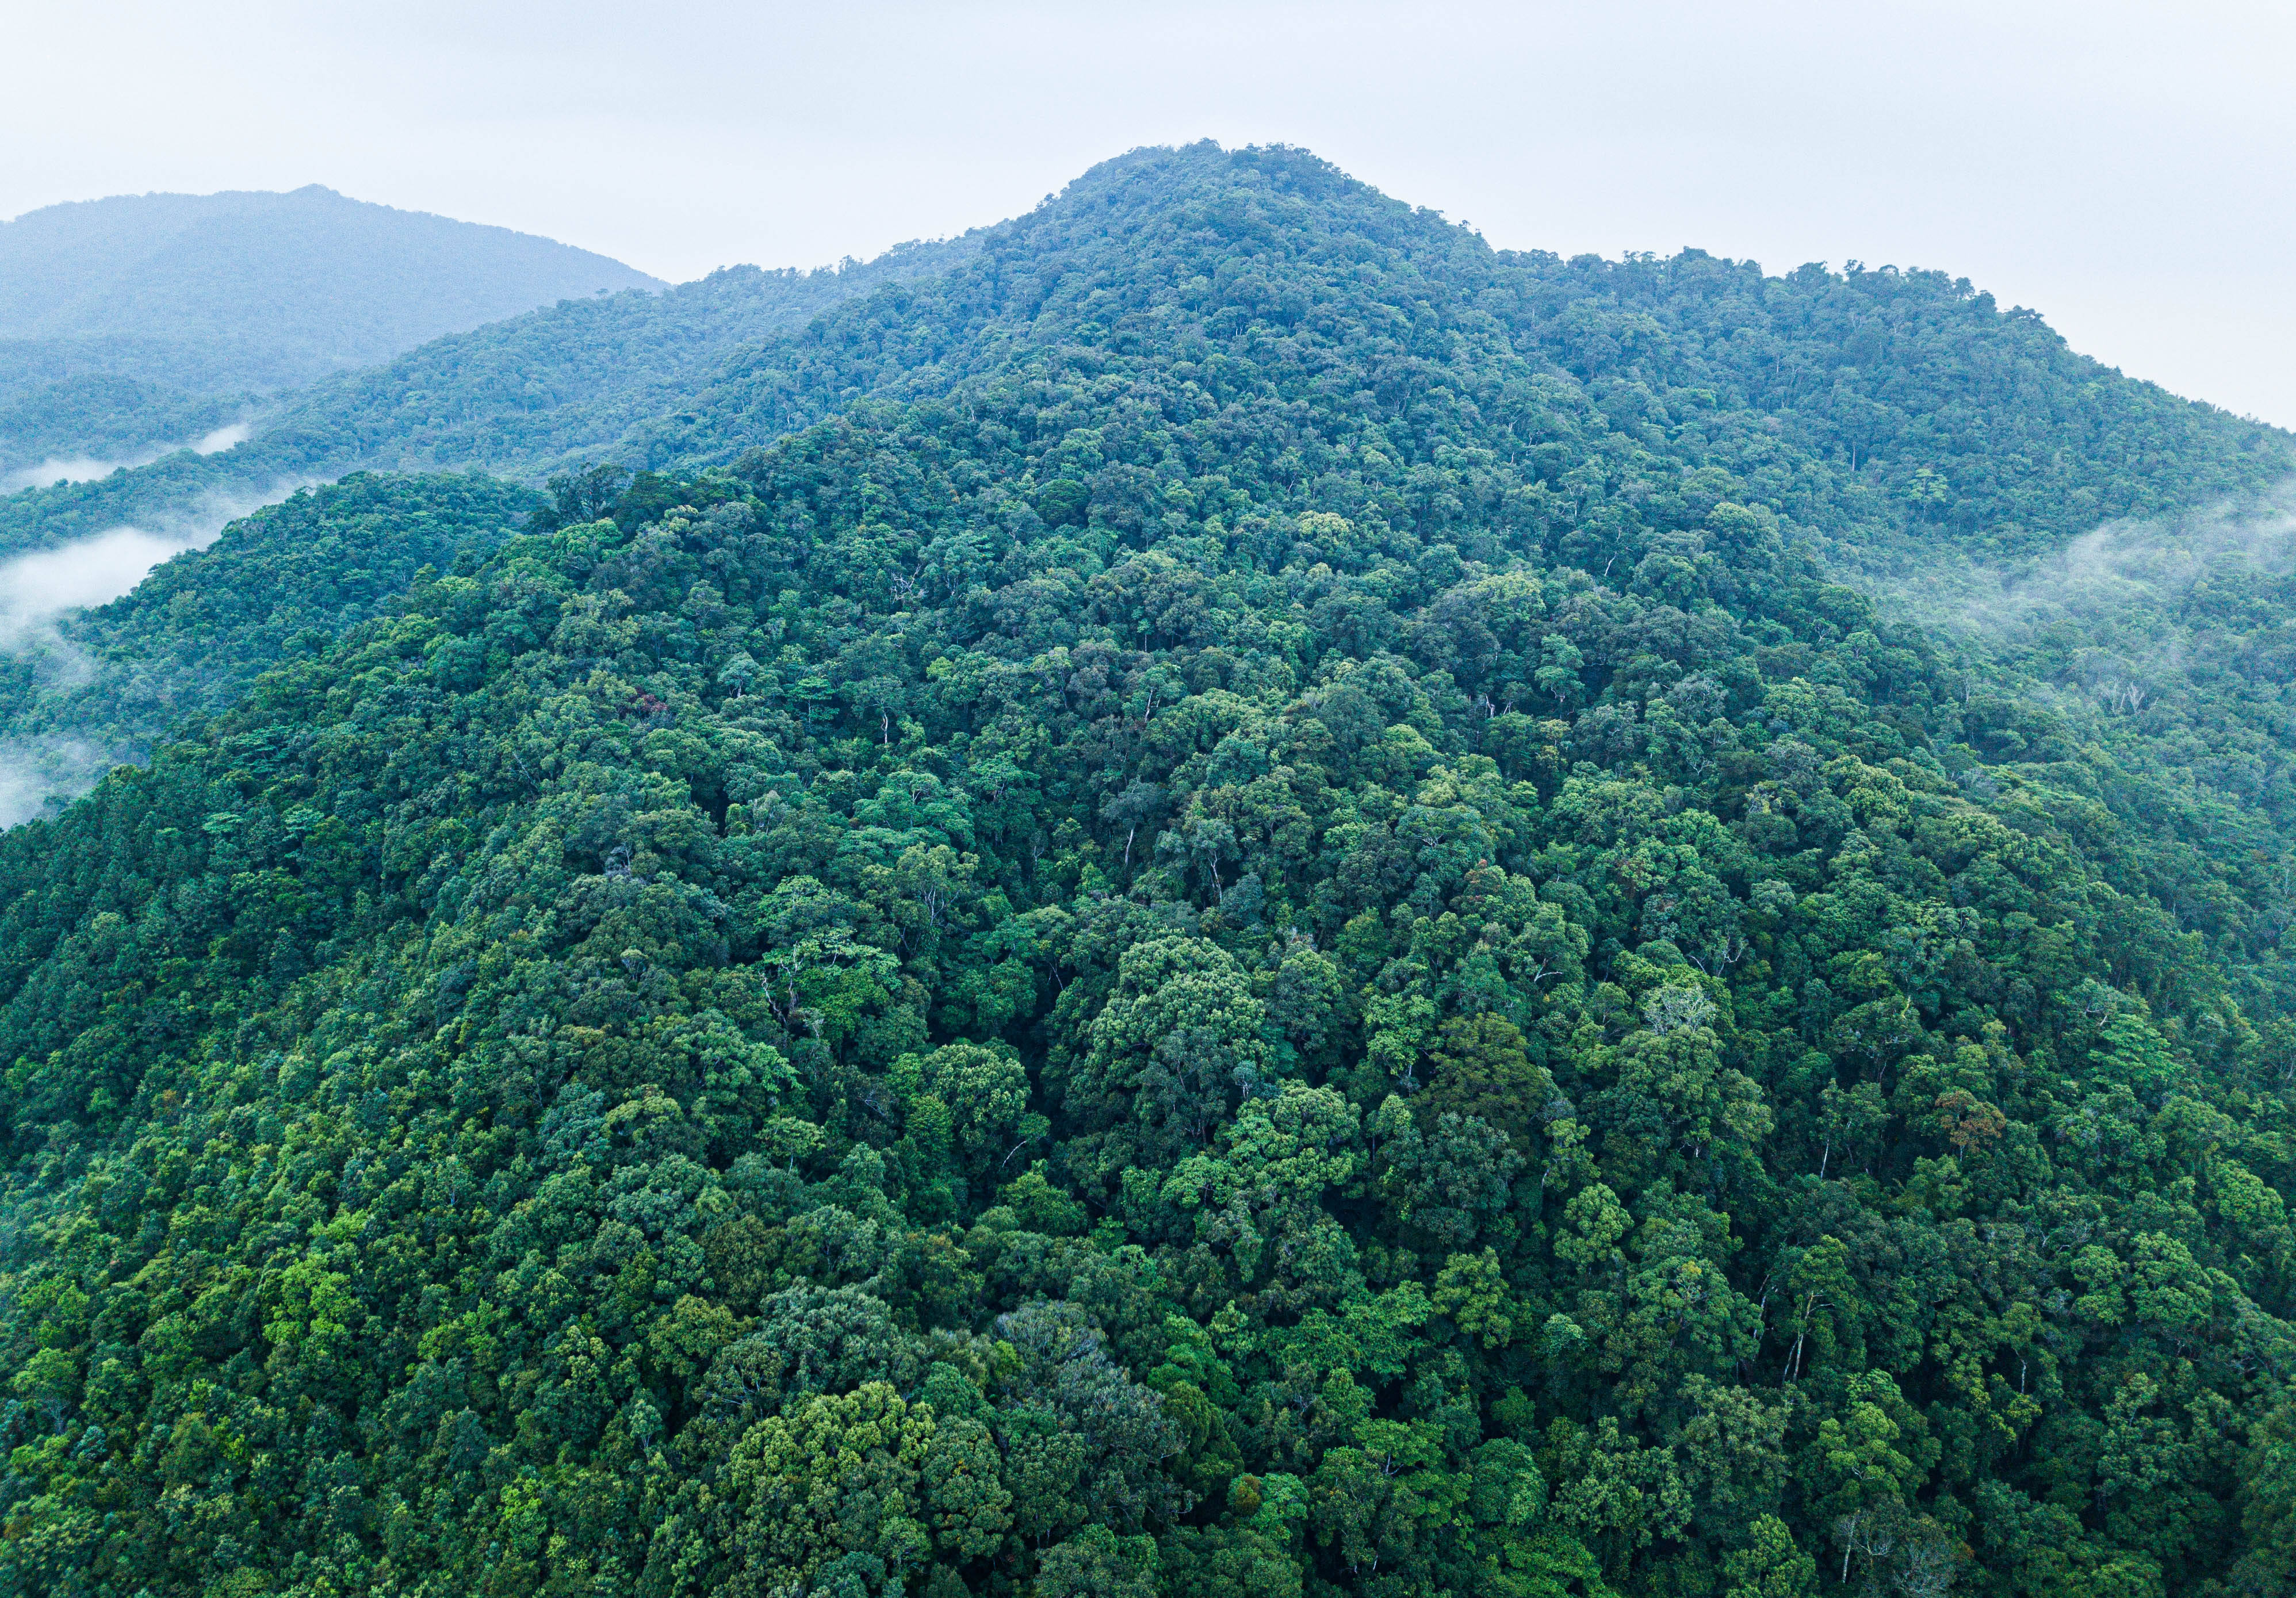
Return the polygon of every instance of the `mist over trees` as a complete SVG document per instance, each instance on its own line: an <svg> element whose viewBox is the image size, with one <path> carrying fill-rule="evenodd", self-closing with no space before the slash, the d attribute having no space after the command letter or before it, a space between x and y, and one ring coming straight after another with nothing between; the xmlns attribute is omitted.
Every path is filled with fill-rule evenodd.
<svg viewBox="0 0 2296 1598"><path fill-rule="evenodd" d="M167 410L158 391L111 383L57 384L0 411L0 463L116 448L142 438L167 440L178 448L119 473L0 499L0 552L61 544L119 525L179 515L187 504L252 494L267 499L288 488L369 469L415 471L480 469L537 485L589 456L618 451L648 460L641 434L659 417L693 402L731 356L778 332L803 325L829 307L885 284L938 271L967 256L976 241L971 238L900 246L873 260L804 272L735 266L665 291L571 299L470 331L435 339L376 367L335 376L258 403L253 397ZM184 418L229 414L250 419L250 442L206 458L179 447L193 439Z"/></svg>
<svg viewBox="0 0 2296 1598"><path fill-rule="evenodd" d="M361 475L265 511L62 635L136 689L110 700L8 667L0 731L104 724L158 745L61 814L0 834L0 1333L7 1346L0 1567L15 1591L64 1594L2284 1594L2296 1582L2296 1283L2288 1220L2296 1027L2279 941L2296 907L2284 561L2221 538L2163 579L1982 629L1922 624L1854 586L2045 559L2108 520L2268 515L2290 438L2117 376L1947 275L1501 253L1299 152L1193 147L1111 161L929 275L884 283L750 344L540 492L472 475Z"/></svg>

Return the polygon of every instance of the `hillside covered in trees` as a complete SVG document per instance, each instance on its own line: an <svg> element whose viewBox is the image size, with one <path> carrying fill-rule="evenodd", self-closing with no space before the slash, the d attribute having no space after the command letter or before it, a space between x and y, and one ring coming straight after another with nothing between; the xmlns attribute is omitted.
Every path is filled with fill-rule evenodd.
<svg viewBox="0 0 2296 1598"><path fill-rule="evenodd" d="M934 275L884 285L759 343L545 496L472 477L366 477L294 497L67 631L182 724L152 759L0 840L0 1330L6 1349L0 1591L80 1594L1341 1595L2116 1598L2296 1591L2296 1013L2279 943L2296 907L2287 570L2263 537L2291 440L2096 367L2041 324L1942 275L1503 254L1299 152L1198 146L1111 161ZM1844 578L1956 596L1976 570L2042 570L2070 547L2115 575L2005 614L1906 620ZM63 689L16 682L9 716L51 715Z"/></svg>

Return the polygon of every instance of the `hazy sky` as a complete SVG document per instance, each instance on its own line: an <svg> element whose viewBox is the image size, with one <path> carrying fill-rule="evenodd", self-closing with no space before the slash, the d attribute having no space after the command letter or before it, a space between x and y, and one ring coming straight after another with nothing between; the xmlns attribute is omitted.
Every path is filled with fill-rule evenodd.
<svg viewBox="0 0 2296 1598"><path fill-rule="evenodd" d="M2177 390L2296 427L2296 310L2286 290L2295 248L2296 11L2266 4L485 4L485 0L127 4L13 5L0 75L0 215L111 193L331 185L354 196L553 235L676 280L734 261L808 266L1019 213L1093 162L1139 144L1197 139L1301 143L1397 196L1472 222L1495 245L1613 254L1695 245L1782 270L1809 259L1944 267L2043 313L2082 350Z"/></svg>

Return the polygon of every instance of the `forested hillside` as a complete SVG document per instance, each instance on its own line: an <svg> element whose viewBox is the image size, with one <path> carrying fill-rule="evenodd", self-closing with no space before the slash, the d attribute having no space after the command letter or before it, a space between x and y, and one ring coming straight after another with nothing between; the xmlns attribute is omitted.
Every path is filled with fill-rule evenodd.
<svg viewBox="0 0 2296 1598"><path fill-rule="evenodd" d="M357 470L482 470L537 483L574 455L611 453L636 428L688 402L738 350L888 283L942 269L970 253L973 239L904 245L871 261L808 272L736 267L666 291L578 299L432 340L373 369L340 375L284 397L256 417L254 439L224 455L202 457L185 451L116 475L0 500L0 552L53 545L119 524L169 513L204 496L265 496L275 487L332 479ZM62 394L18 407L26 417L53 414Z"/></svg>
<svg viewBox="0 0 2296 1598"><path fill-rule="evenodd" d="M232 394L190 397L132 379L96 374L45 383L0 397L0 484L12 492L25 487L46 487L36 467L52 462L105 461L191 445L234 423L252 410L254 396Z"/></svg>
<svg viewBox="0 0 2296 1598"><path fill-rule="evenodd" d="M146 659L212 629L249 685L177 695L202 720L59 815L0 835L0 1111L4 1111L4 1590L45 1594L1385 1595L2286 1594L2296 1583L2295 1033L2278 944L2291 918L2285 571L2237 529L2287 472L2288 438L2112 375L1944 276L1503 255L1297 152L1195 147L1111 162L937 277L888 286L772 340L641 434L652 471L566 472L543 504L464 479L361 479L271 512L100 623ZM2034 558L2112 517L2161 518L2194 552L2139 595L2093 587L1979 634L1923 630L1843 583Z"/></svg>

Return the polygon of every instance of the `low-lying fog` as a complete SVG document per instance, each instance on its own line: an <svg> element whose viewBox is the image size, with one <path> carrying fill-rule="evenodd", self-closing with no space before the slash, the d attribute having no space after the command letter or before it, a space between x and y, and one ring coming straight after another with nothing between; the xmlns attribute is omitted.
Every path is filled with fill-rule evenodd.
<svg viewBox="0 0 2296 1598"><path fill-rule="evenodd" d="M44 813L51 796L66 797L86 791L118 761L111 755L86 741L67 736L29 740L0 739L0 831Z"/></svg>
<svg viewBox="0 0 2296 1598"><path fill-rule="evenodd" d="M53 619L65 611L104 603L131 591L158 563L213 537L186 540L123 526L58 548L32 552L0 563L0 648L14 648L52 627Z"/></svg>
<svg viewBox="0 0 2296 1598"><path fill-rule="evenodd" d="M249 422L234 422L189 442L159 445L113 458L86 456L53 457L0 475L0 495L12 494L30 488L46 488L61 483L95 480L110 475L115 471L146 465L184 448L200 456L219 453L244 441L251 434Z"/></svg>
<svg viewBox="0 0 2296 1598"><path fill-rule="evenodd" d="M154 520L150 527L121 526L55 548L37 550L0 561L0 653L31 657L37 684L68 688L87 684L98 663L64 637L57 624L69 612L104 604L133 591L160 563L211 545L230 522L304 486L283 480L258 493L239 496L207 496L188 509ZM0 829L38 815L53 799L69 799L90 787L111 766L135 751L107 748L69 731L23 737L0 736Z"/></svg>
<svg viewBox="0 0 2296 1598"><path fill-rule="evenodd" d="M54 624L65 612L109 602L130 591L159 563L213 539L212 532L194 542L124 526L57 549L33 552L0 563L0 652L35 652L45 677L59 682L86 681L94 664L63 641ZM51 796L70 797L90 787L115 760L114 754L83 738L63 735L0 739L0 829L41 814Z"/></svg>

